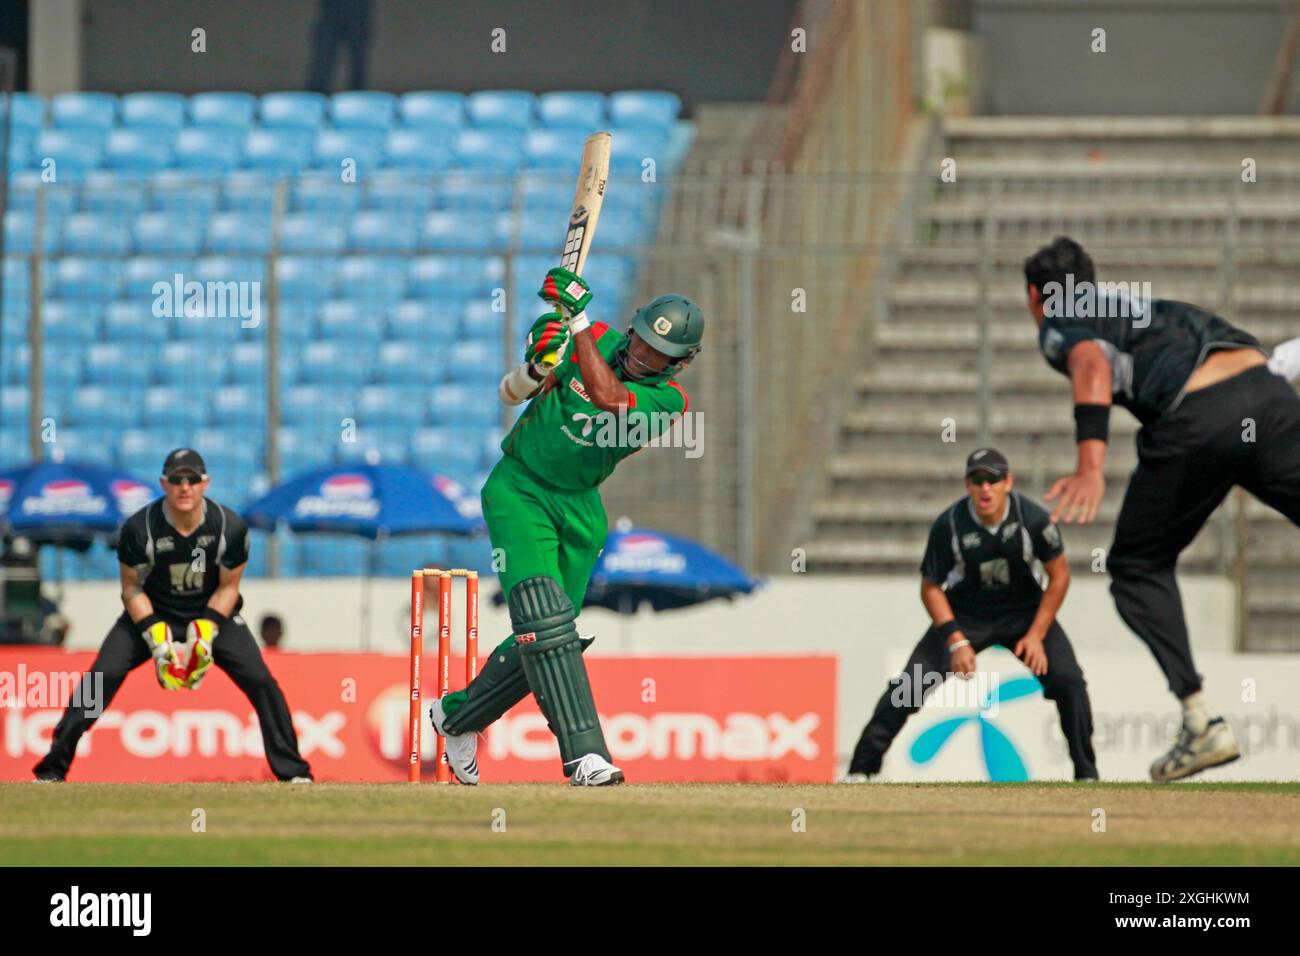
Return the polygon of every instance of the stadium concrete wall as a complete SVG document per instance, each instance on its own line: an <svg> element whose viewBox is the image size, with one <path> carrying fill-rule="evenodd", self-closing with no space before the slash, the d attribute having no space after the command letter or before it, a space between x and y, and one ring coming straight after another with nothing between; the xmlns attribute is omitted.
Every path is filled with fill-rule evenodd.
<svg viewBox="0 0 1300 956"><path fill-rule="evenodd" d="M598 635L590 654L608 656L826 655L837 659L836 748L842 766L889 677L901 668L925 625L915 578L789 577L776 578L751 597L656 615L648 610L626 618L597 608L583 612L580 630ZM1036 779L1066 779L1071 771L1052 705L1037 693L998 704L996 687L1029 675L1010 654L991 650L980 657L984 677L967 687L945 686L920 715L910 721L885 762L888 779L984 779L1008 772L1005 766L989 767L986 724L992 723L1013 743L1027 774ZM1222 779L1276 779L1294 775L1300 754L1300 702L1292 691L1300 684L1300 656L1234 655L1233 591L1225 578L1189 576L1181 582L1193 644L1211 696L1231 718L1252 757L1215 773ZM1174 737L1179 713L1150 654L1117 618L1104 579L1075 579L1061 617L1084 669L1093 701L1098 759L1104 776L1141 780L1151 759ZM249 580L245 588L247 618L252 627L263 613L276 613L285 620L285 650L339 653L361 650L362 597L369 590L372 609L370 650L391 654L403 680L408 621L408 582L388 579L369 582L352 578L320 580ZM112 583L70 583L63 606L73 624L69 648L94 649L121 607ZM492 603L495 583L484 583L481 616L481 652L509 631L506 612ZM927 759L913 746L924 731L954 717L965 718L948 743ZM464 622L459 587L454 594L455 621ZM463 623L452 630L459 642ZM289 666L291 654L275 666Z"/></svg>

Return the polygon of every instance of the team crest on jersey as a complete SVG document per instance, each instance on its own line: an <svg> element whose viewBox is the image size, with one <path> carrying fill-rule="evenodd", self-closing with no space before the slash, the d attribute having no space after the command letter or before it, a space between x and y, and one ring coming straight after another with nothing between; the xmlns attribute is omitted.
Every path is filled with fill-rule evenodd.
<svg viewBox="0 0 1300 956"><path fill-rule="evenodd" d="M1006 541L1010 540L1017 531L1019 527L1018 522L1012 521L1005 525L1002 532L1002 539Z"/></svg>
<svg viewBox="0 0 1300 956"><path fill-rule="evenodd" d="M1042 534L1045 541L1053 548L1060 546L1061 538L1058 527L1054 523L1049 523L1043 530Z"/></svg>
<svg viewBox="0 0 1300 956"><path fill-rule="evenodd" d="M591 402L588 394L581 383L577 378L571 378L569 382L569 388L578 395L585 401Z"/></svg>
<svg viewBox="0 0 1300 956"><path fill-rule="evenodd" d="M973 549L979 546L981 540L979 532L972 532L963 536L962 541L963 547Z"/></svg>
<svg viewBox="0 0 1300 956"><path fill-rule="evenodd" d="M155 545L155 552L158 553L168 552L174 550L174 542L172 536L156 538Z"/></svg>

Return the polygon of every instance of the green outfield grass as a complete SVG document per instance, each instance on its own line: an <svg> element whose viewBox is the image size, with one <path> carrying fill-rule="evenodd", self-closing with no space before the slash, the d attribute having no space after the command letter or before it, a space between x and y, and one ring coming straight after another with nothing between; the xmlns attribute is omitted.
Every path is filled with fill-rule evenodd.
<svg viewBox="0 0 1300 956"><path fill-rule="evenodd" d="M581 791L561 785L498 785L469 788L430 785L250 784L141 785L0 783L0 865L341 865L532 864L989 865L1300 865L1300 784L1186 784L1161 787L1140 784L766 785L643 785ZM193 832L196 809L204 812L206 832ZM1105 832L1093 831L1097 809L1105 811Z"/></svg>

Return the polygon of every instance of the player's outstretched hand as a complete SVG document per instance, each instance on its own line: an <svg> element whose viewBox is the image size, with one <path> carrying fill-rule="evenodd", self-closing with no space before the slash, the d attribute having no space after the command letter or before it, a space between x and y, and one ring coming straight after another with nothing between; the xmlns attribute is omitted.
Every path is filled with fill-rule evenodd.
<svg viewBox="0 0 1300 956"><path fill-rule="evenodd" d="M165 622L154 615L140 622L142 638L148 646L155 665L156 675L161 688L174 692L184 686L183 678L174 673L179 661L173 646L171 629Z"/></svg>
<svg viewBox="0 0 1300 956"><path fill-rule="evenodd" d="M1051 516L1051 522L1064 521L1068 523L1088 523L1094 520L1105 493L1105 481L1101 470L1077 473L1058 479L1043 499L1050 502L1060 497Z"/></svg>
<svg viewBox="0 0 1300 956"><path fill-rule="evenodd" d="M976 672L977 666L976 656L972 647L967 645L950 652L950 667L952 672L968 680Z"/></svg>
<svg viewBox="0 0 1300 956"><path fill-rule="evenodd" d="M1013 653L1024 662L1035 676L1042 676L1047 673L1048 667L1047 659L1044 649L1043 636L1027 632L1014 646Z"/></svg>
<svg viewBox="0 0 1300 956"><path fill-rule="evenodd" d="M538 294L544 300L563 307L563 313L569 316L575 316L583 312L594 296L585 280L571 271L562 267L556 267L549 270Z"/></svg>

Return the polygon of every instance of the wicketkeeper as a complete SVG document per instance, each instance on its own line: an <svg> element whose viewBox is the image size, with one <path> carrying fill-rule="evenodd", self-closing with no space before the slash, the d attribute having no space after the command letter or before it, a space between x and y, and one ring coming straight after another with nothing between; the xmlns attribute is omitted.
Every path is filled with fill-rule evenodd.
<svg viewBox="0 0 1300 956"><path fill-rule="evenodd" d="M74 758L77 743L111 701L129 672L150 661L160 686L170 692L197 688L214 662L226 672L251 702L259 718L267 760L275 776L282 781L311 782L311 769L299 754L296 734L285 698L241 615L240 583L248 557L248 529L239 514L204 496L209 484L205 463L196 450L175 449L164 462L160 484L165 496L139 510L124 522L117 545L124 611L108 634L86 678L102 677L103 694L93 715L88 708L70 705L55 729L49 753L34 769L38 781L63 781Z"/></svg>
<svg viewBox="0 0 1300 956"><path fill-rule="evenodd" d="M1014 479L1005 456L994 449L982 447L967 457L965 495L943 512L933 523L921 568L921 599L933 622L911 654L902 674L883 694L858 743L843 783L861 783L880 772L883 756L909 716L917 711L931 674L937 684L949 674L968 675L976 672L976 654L996 644L1009 649L1029 667L1042 686L1044 697L1055 702L1077 781L1098 778L1091 738L1093 726L1085 680L1070 643L1056 616L1068 589L1070 576L1060 532L1045 509L1013 490Z"/></svg>
<svg viewBox="0 0 1300 956"><path fill-rule="evenodd" d="M611 763L582 657L587 641L579 638L576 621L592 571L606 540L607 522L598 488L619 462L665 432L688 408L688 397L673 378L699 353L705 320L698 306L676 293L657 297L634 314L628 334L589 321L583 312L593 295L584 280L564 268L549 271L539 295L556 308L538 319L529 334L524 363L503 378L498 395L507 405L532 400L501 444L503 455L484 485L481 502L492 545L505 559L499 575L514 633L497 647L469 687L432 702L430 715L435 731L447 738L448 762L460 783L477 783L476 735L531 692L557 738L564 773L575 786L621 784L624 774Z"/></svg>

